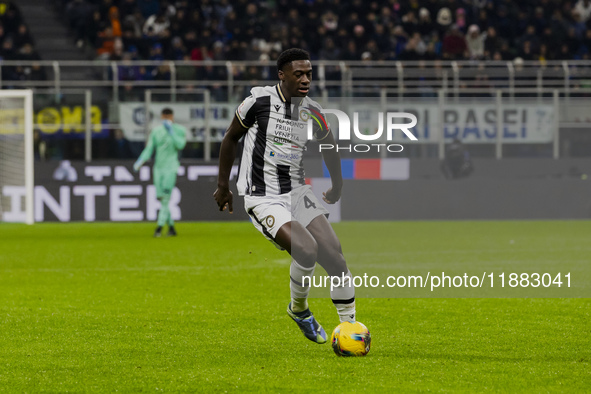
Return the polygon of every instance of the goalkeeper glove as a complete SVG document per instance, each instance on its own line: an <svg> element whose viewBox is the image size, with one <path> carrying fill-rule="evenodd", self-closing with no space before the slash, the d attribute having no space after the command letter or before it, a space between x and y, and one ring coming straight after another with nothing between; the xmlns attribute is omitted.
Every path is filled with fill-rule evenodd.
<svg viewBox="0 0 591 394"><path fill-rule="evenodd" d="M140 160L142 159L139 159L134 163L133 168L135 172L138 172L140 168L143 164L144 163Z"/></svg>
<svg viewBox="0 0 591 394"><path fill-rule="evenodd" d="M173 132L172 125L173 124L172 121L168 120L164 120L163 123L163 125L168 132L168 133L172 135Z"/></svg>

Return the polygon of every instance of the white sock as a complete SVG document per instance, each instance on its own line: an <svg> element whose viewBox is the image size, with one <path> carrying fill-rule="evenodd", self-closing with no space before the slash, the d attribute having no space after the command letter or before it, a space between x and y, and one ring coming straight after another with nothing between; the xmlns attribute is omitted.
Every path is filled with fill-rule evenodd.
<svg viewBox="0 0 591 394"><path fill-rule="evenodd" d="M308 309L308 305L307 300L310 289L311 279L314 273L315 267L305 268L292 259L292 262L290 268L290 283L291 305L291 310L294 312L302 312ZM307 277L311 278L305 280L305 287L303 286L304 282L303 277Z"/></svg>
<svg viewBox="0 0 591 394"><path fill-rule="evenodd" d="M348 270L344 277L349 277L350 279L345 281L338 287L334 287L330 294L339 316L340 322L354 322L356 313L355 306L355 287L353 286L351 273Z"/></svg>

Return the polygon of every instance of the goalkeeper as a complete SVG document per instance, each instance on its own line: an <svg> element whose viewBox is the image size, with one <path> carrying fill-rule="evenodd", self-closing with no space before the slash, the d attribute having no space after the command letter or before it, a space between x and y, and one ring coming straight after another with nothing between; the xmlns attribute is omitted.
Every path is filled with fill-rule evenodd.
<svg viewBox="0 0 591 394"><path fill-rule="evenodd" d="M180 164L178 158L178 153L186 146L186 137L187 131L183 126L173 123L174 119L173 110L166 108L161 111L162 124L151 131L147 145L136 162L133 167L136 172L149 159L156 150L155 161L153 171L153 179L156 190L157 197L161 204L161 208L158 215L157 227L153 237L160 237L162 234L162 228L166 223L169 227L168 236L177 236L174 226L174 222L170 213L169 205L171 194L176 182L177 172Z"/></svg>

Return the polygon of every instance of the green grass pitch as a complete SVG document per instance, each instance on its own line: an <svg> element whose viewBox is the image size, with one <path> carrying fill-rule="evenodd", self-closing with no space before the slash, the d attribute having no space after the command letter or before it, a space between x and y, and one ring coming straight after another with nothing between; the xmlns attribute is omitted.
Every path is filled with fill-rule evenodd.
<svg viewBox="0 0 591 394"><path fill-rule="evenodd" d="M0 225L0 392L227 392L326 392L491 391L514 392L583 392L591 390L591 303L589 298L396 298L396 290L391 290L391 298L357 298L358 317L372 332L372 350L366 358L337 358L328 344L318 345L306 340L285 312L289 297L289 256L275 249L248 223L178 223L179 238L152 239L153 223L134 224L76 224ZM408 264L430 264L433 269L456 261L473 262L484 268L489 263L524 264L574 262L591 262L591 223L587 221L559 222L415 222L343 223L334 225L354 274L363 272L365 264L383 271ZM330 299L317 297L309 302L316 316L329 332L339 323Z"/></svg>

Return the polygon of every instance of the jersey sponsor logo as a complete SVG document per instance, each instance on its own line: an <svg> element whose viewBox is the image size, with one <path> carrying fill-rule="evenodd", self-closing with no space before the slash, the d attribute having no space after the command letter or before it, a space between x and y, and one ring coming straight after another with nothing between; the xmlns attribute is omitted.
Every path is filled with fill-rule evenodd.
<svg viewBox="0 0 591 394"><path fill-rule="evenodd" d="M290 160L299 160L300 156L298 153L285 154L273 151L270 151L269 156L272 157L279 159Z"/></svg>
<svg viewBox="0 0 591 394"><path fill-rule="evenodd" d="M281 138L288 140L288 141L285 142L299 141L300 139L298 135L290 132L286 131L275 130L275 136Z"/></svg>
<svg viewBox="0 0 591 394"><path fill-rule="evenodd" d="M276 120L277 125L287 125L301 130L305 130L307 126L307 123L288 119L278 118L274 120Z"/></svg>
<svg viewBox="0 0 591 394"><path fill-rule="evenodd" d="M273 140L276 145L291 144L291 140L289 139L276 136L272 138L274 139Z"/></svg>
<svg viewBox="0 0 591 394"><path fill-rule="evenodd" d="M274 105L275 110L276 110L278 113L281 108L281 105Z"/></svg>

